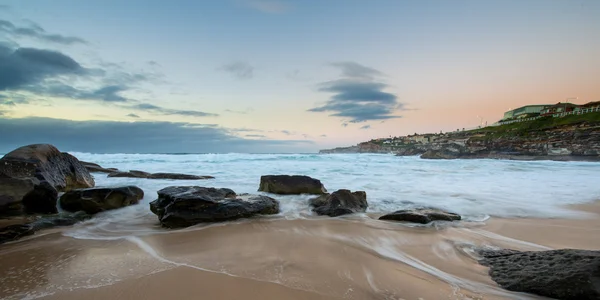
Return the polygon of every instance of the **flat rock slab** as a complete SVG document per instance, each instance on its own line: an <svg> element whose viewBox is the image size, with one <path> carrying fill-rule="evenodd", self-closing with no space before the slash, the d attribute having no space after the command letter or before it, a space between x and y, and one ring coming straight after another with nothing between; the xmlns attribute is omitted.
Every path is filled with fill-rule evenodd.
<svg viewBox="0 0 600 300"><path fill-rule="evenodd" d="M383 216L379 218L379 220L402 221L425 224L435 221L454 221L461 220L461 216L457 214L435 209L413 209L411 210L400 210Z"/></svg>
<svg viewBox="0 0 600 300"><path fill-rule="evenodd" d="M107 176L110 177L119 177L134 178L157 179L161 179L184 180L195 180L210 179L215 178L211 176L203 176L186 174L174 173L150 173L134 170L128 172L114 171Z"/></svg>
<svg viewBox="0 0 600 300"><path fill-rule="evenodd" d="M7 242L16 240L26 236L32 235L39 230L52 228L54 227L69 226L84 220L91 218L91 216L82 212L75 213L66 213L39 217L39 219L27 224L16 224L0 228L0 244Z"/></svg>
<svg viewBox="0 0 600 300"><path fill-rule="evenodd" d="M321 182L317 179L302 175L262 175L260 181L260 185L258 191L261 191L269 193L286 195L299 194L314 194L319 195L328 193L327 191Z"/></svg>
<svg viewBox="0 0 600 300"><path fill-rule="evenodd" d="M79 211L84 211L89 214L95 214L104 211L116 209L139 203L139 200L143 198L144 194L143 190L135 186L124 186L122 187L110 187L100 188L78 189L67 192L60 197L59 204L63 210L74 212Z"/></svg>
<svg viewBox="0 0 600 300"><path fill-rule="evenodd" d="M600 300L600 251L596 251L569 249L559 249L561 250L537 251L493 250L482 250L477 252L484 258L478 263L490 267L489 273L493 280L506 290L530 293L558 299L571 300Z"/></svg>
<svg viewBox="0 0 600 300"><path fill-rule="evenodd" d="M277 214L279 211L279 202L272 198L265 196L248 195L238 196L232 189L192 186L171 186L158 191L158 199L150 203L150 208L153 213L157 215L161 224L165 227L169 228L188 227L199 223L212 222L219 222L232 220L249 217L261 214Z"/></svg>
<svg viewBox="0 0 600 300"><path fill-rule="evenodd" d="M340 189L324 197L318 197L310 200L310 204L314 207L313 211L319 215L326 215L333 217L349 214L357 213L366 211L368 204L366 197L366 192L362 191L351 192L350 190L344 189Z"/></svg>

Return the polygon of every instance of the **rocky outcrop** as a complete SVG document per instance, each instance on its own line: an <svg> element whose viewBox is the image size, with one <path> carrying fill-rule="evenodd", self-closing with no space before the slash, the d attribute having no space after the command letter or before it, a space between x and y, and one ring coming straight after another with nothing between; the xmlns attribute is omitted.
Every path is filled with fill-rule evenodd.
<svg viewBox="0 0 600 300"><path fill-rule="evenodd" d="M400 210L383 216L379 218L379 220L402 221L425 224L435 221L454 221L461 220L461 216L457 214L431 208L423 208L419 209L405 210Z"/></svg>
<svg viewBox="0 0 600 300"><path fill-rule="evenodd" d="M324 194L328 192L320 181L320 180L312 178L308 176L298 175L265 175L261 176L259 189L257 190L269 193L286 195L297 194Z"/></svg>
<svg viewBox="0 0 600 300"><path fill-rule="evenodd" d="M327 215L332 217L361 212L365 212L368 206L368 203L366 197L366 193L362 191L351 192L351 190L341 189L328 195L323 201L323 198L315 198L310 201L310 204L314 206L313 211L319 215Z"/></svg>
<svg viewBox="0 0 600 300"><path fill-rule="evenodd" d="M44 144L35 144L19 148L7 154L0 159L0 215L19 214L23 212L34 213L56 213L56 196L58 192L79 188L93 187L95 183L93 178L84 166L74 157L67 153L62 153L52 145Z"/></svg>
<svg viewBox="0 0 600 300"><path fill-rule="evenodd" d="M111 173L119 171L118 169L114 168L105 168L95 163L80 161L86 168L89 172L109 173Z"/></svg>
<svg viewBox="0 0 600 300"><path fill-rule="evenodd" d="M186 227L205 222L220 222L250 217L255 215L266 214L277 214L279 211L279 202L272 198L265 196L254 196L250 195L238 196L233 190L225 188L212 188L193 186L173 186L162 189L158 191L158 199L150 203L150 208L152 212L158 216L160 222L164 227L171 228Z"/></svg>
<svg viewBox="0 0 600 300"><path fill-rule="evenodd" d="M538 251L492 250L480 250L479 254L484 257L479 263L490 267L489 273L493 280L506 290L530 293L558 299L571 300L595 300L600 299L600 251L577 250L571 249L562 249L560 250Z"/></svg>
<svg viewBox="0 0 600 300"><path fill-rule="evenodd" d="M89 214L95 214L104 211L116 209L139 203L139 200L143 198L144 194L143 190L135 186L125 186L123 187L116 187L96 188L80 189L68 191L60 197L59 204L63 210L74 212L79 211L83 211Z"/></svg>
<svg viewBox="0 0 600 300"><path fill-rule="evenodd" d="M185 180L193 180L210 179L215 178L211 176L202 176L185 174L173 173L149 173L141 171L135 170L131 170L128 172L118 171L110 173L107 177L123 177L134 178L157 179L162 179Z"/></svg>
<svg viewBox="0 0 600 300"><path fill-rule="evenodd" d="M88 219L92 216L86 214L83 212L78 212L73 214L60 214L49 216L41 216L36 220L27 224L16 224L0 228L0 244L7 242L16 240L26 236L32 235L39 230L52 228L54 227L69 226Z"/></svg>
<svg viewBox="0 0 600 300"><path fill-rule="evenodd" d="M389 153L394 150L392 147L381 145L376 143L368 142L364 142L355 146L345 147L340 147L332 149L328 149L320 150L319 153L322 154L347 153Z"/></svg>

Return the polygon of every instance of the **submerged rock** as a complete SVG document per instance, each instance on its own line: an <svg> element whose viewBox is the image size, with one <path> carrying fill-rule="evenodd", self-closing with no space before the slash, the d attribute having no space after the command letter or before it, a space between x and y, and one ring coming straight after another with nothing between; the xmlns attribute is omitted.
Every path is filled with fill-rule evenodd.
<svg viewBox="0 0 600 300"><path fill-rule="evenodd" d="M334 192L327 196L326 199L318 198L314 198L311 204L316 207L312 210L319 215L327 215L332 217L361 212L365 212L368 206L368 203L366 197L366 192L362 191L351 192L350 190L342 189Z"/></svg>
<svg viewBox="0 0 600 300"><path fill-rule="evenodd" d="M261 191L270 193L287 195L294 194L316 194L318 195L327 193L327 191L320 180L312 178L308 176L298 175L262 175L260 181L260 185L258 190Z"/></svg>
<svg viewBox="0 0 600 300"><path fill-rule="evenodd" d="M381 220L404 221L416 223L425 224L435 221L450 221L461 220L461 216L457 214L443 211L438 209L426 208L419 209L405 210L400 210L383 216L378 219Z"/></svg>
<svg viewBox="0 0 600 300"><path fill-rule="evenodd" d="M56 213L56 193L78 188L93 187L95 183L93 178L83 164L75 157L67 153L62 153L52 145L46 144L36 144L21 147L7 154L0 159L0 214L5 215L17 214L23 211L31 213Z"/></svg>
<svg viewBox="0 0 600 300"><path fill-rule="evenodd" d="M59 203L62 209L73 212L76 211L84 211L89 214L95 214L103 211L116 209L139 203L139 200L143 198L144 194L143 190L135 186L125 186L121 187L112 187L100 188L78 189L67 192L60 197Z"/></svg>
<svg viewBox="0 0 600 300"><path fill-rule="evenodd" d="M111 173L118 171L118 169L114 168L105 168L95 163L80 161L86 168L89 172Z"/></svg>
<svg viewBox="0 0 600 300"><path fill-rule="evenodd" d="M600 299L600 251L596 251L569 249L559 249L561 250L537 251L500 250L496 251L490 250L478 251L483 258L479 263L490 267L489 273L493 280L506 290L530 293L558 299L571 300L585 300Z"/></svg>
<svg viewBox="0 0 600 300"><path fill-rule="evenodd" d="M277 214L279 211L279 202L272 198L265 196L254 196L250 195L238 196L233 190L225 188L211 188L195 186L173 186L162 189L158 191L158 199L150 203L150 208L153 213L157 215L162 225L169 228L186 227L205 222L218 222L232 220L249 217L259 214Z"/></svg>
<svg viewBox="0 0 600 300"><path fill-rule="evenodd" d="M40 230L52 228L54 227L69 226L81 221L91 218L91 216L83 212L60 214L48 216L43 216L36 220L27 224L16 224L0 228L0 244L22 238L22 237L31 235Z"/></svg>

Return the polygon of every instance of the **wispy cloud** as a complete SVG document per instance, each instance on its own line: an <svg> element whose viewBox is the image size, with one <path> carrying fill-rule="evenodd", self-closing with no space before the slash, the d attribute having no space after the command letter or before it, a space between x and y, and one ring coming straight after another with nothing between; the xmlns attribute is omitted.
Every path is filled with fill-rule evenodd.
<svg viewBox="0 0 600 300"><path fill-rule="evenodd" d="M190 110L183 110L171 109L158 106L152 104L144 103L139 104L135 104L127 107L136 110L143 111L163 115L174 115L194 117L214 117L219 115L217 114L204 112L200 111Z"/></svg>
<svg viewBox="0 0 600 300"><path fill-rule="evenodd" d="M287 12L291 9L291 5L286 2L279 0L244 0L243 2L246 6L254 9L264 13L275 14L279 14Z"/></svg>
<svg viewBox="0 0 600 300"><path fill-rule="evenodd" d="M341 126L347 127L347 122L354 123L376 120L383 120L401 117L394 114L396 110L402 110L404 104L399 102L396 95L382 91L389 86L378 79L384 74L375 69L351 62L331 63L331 65L341 70L342 78L335 80L322 83L318 85L318 91L334 94L323 105L309 109L308 111L315 112L331 112L330 116L341 117L347 120Z"/></svg>
<svg viewBox="0 0 600 300"><path fill-rule="evenodd" d="M139 115L132 113L126 115L127 117L136 118L140 118Z"/></svg>
<svg viewBox="0 0 600 300"><path fill-rule="evenodd" d="M81 38L72 36L67 36L58 34L54 34L46 32L43 28L36 24L31 25L27 26L20 26L16 25L9 21L5 20L0 20L0 32L4 32L13 37L14 38L19 38L24 37L31 38L46 42L49 42L66 45L77 44L87 44L87 41Z"/></svg>
<svg viewBox="0 0 600 300"><path fill-rule="evenodd" d="M253 111L254 111L254 109L250 107L247 108L243 110L236 110L226 109L225 112L240 114L247 114Z"/></svg>
<svg viewBox="0 0 600 300"><path fill-rule="evenodd" d="M365 125L359 128L362 130L366 130L371 128L371 126L369 125Z"/></svg>
<svg viewBox="0 0 600 300"><path fill-rule="evenodd" d="M239 61L235 61L237 62L232 62L224 65L219 68L219 69L229 73L239 79L249 79L253 78L254 74L254 67L249 64L250 63Z"/></svg>

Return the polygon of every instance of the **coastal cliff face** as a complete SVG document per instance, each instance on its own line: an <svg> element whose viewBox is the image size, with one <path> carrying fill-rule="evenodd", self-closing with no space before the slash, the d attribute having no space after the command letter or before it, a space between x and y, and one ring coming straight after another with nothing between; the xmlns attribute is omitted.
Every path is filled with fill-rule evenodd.
<svg viewBox="0 0 600 300"><path fill-rule="evenodd" d="M600 160L600 123L583 122L583 123L555 126L548 128L529 130L517 130L513 129L501 130L494 128L471 131L450 133L436 135L435 140L427 143L417 143L413 142L396 144L392 146L386 146L374 141L363 143L353 147L323 150L319 153L388 153L392 152L399 156L410 156L419 155L425 159L488 158L534 160L540 159L557 160Z"/></svg>

